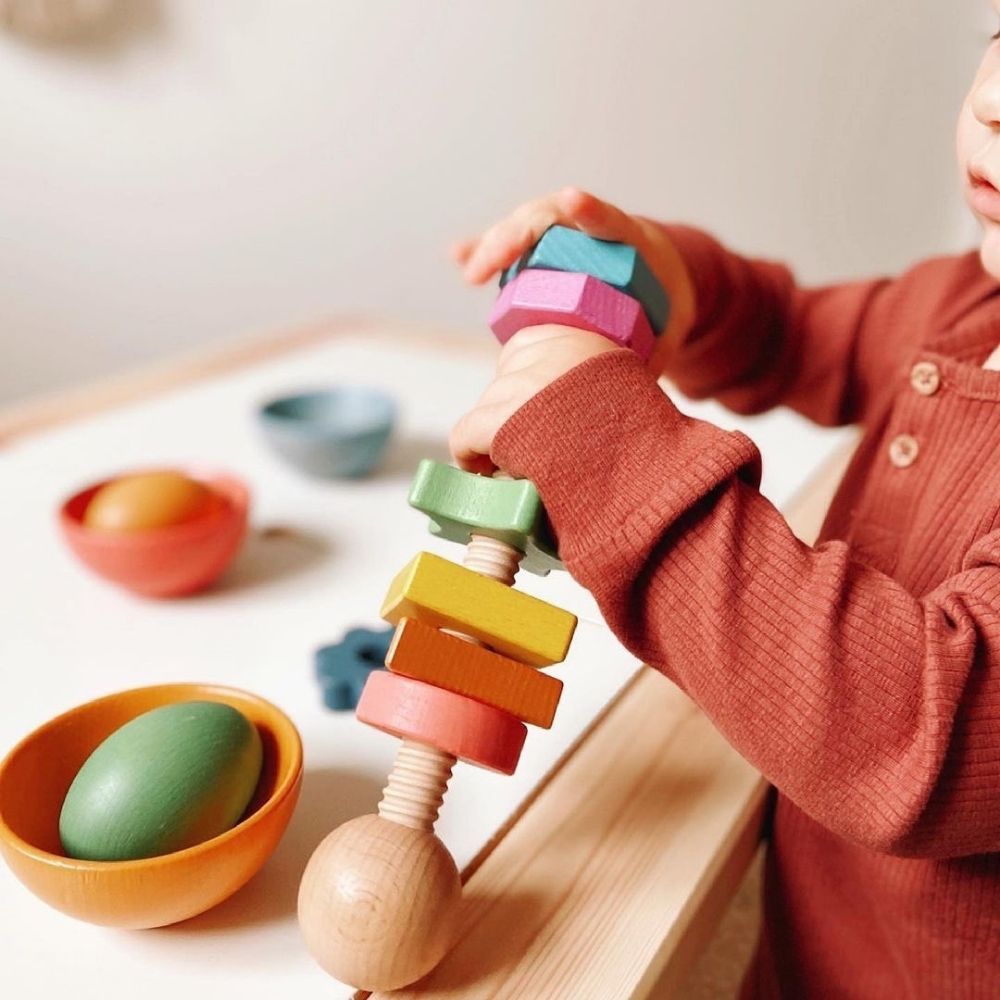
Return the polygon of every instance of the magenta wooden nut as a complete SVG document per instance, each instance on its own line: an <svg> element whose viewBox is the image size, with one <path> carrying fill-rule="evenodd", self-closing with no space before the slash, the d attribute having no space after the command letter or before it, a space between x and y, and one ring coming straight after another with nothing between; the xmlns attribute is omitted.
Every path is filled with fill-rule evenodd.
<svg viewBox="0 0 1000 1000"><path fill-rule="evenodd" d="M500 342L504 343L522 328L552 323L573 327L604 335L622 347L632 349L644 362L650 355L656 338L640 303L627 294L592 276L583 273L540 270L524 270L505 285L497 299L489 319L489 324Z"/></svg>

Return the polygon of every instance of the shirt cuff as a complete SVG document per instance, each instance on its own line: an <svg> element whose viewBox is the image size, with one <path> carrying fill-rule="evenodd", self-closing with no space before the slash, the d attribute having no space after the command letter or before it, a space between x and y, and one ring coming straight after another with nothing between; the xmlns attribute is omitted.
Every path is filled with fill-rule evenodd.
<svg viewBox="0 0 1000 1000"><path fill-rule="evenodd" d="M567 567L586 587L591 572L600 572L647 552L651 536L662 532L702 498L734 475L756 487L760 477L760 455L748 437L681 414L635 354L621 349L599 355L575 367L533 397L507 420L494 439L491 456L497 465L513 475L533 480L538 489L558 540L560 554Z"/></svg>

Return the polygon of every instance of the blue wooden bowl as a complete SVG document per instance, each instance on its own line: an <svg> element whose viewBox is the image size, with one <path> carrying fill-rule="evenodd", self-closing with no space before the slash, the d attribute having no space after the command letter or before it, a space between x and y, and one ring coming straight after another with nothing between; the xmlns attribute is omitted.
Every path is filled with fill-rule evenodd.
<svg viewBox="0 0 1000 1000"><path fill-rule="evenodd" d="M394 399L384 391L362 387L344 386L281 397L267 403L259 409L259 420L265 437L275 452L296 468L309 475L324 478L358 478L371 473L383 456L396 420L397 408Z"/></svg>

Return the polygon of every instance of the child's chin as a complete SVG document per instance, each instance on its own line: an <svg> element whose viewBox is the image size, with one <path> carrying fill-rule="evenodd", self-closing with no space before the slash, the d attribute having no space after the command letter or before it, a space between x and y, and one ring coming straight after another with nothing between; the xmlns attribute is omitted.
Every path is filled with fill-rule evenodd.
<svg viewBox="0 0 1000 1000"><path fill-rule="evenodd" d="M985 224L980 251L980 259L983 267L991 276L1000 282L1000 224L989 222Z"/></svg>

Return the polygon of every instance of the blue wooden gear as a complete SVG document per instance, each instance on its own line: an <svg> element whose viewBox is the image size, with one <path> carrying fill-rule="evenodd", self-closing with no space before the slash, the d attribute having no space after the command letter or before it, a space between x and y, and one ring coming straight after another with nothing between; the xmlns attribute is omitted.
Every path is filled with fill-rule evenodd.
<svg viewBox="0 0 1000 1000"><path fill-rule="evenodd" d="M364 628L353 628L346 633L341 641L321 647L314 652L314 665L316 676L321 686L324 704L331 710L340 711L354 710L369 675L373 670L384 669L384 662L395 631L394 628L375 630Z"/></svg>

